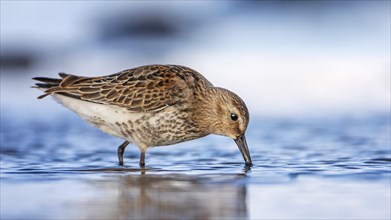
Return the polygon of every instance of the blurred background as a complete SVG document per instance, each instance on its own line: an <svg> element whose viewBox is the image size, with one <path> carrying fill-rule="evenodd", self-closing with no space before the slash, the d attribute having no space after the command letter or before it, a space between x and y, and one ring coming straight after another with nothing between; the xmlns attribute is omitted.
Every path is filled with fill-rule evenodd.
<svg viewBox="0 0 391 220"><path fill-rule="evenodd" d="M0 93L1 102L0 183L0 219L214 219L218 218L235 219L391 219L391 195L390 46L390 1L5 1L1 0L0 23ZM216 86L227 88L242 97L250 110L251 120L246 135L254 165L250 168L243 168L243 159L233 140L214 135L169 147L155 148L147 151L147 169L140 169L137 164L139 153L135 146L128 147L124 155L125 167L117 166L117 147L122 141L93 128L49 97L42 100L35 99L43 93L30 87L35 83L31 78L37 76L57 77L58 72L87 76L107 75L146 64L176 64L188 66L200 72Z"/></svg>
<svg viewBox="0 0 391 220"><path fill-rule="evenodd" d="M28 88L34 83L30 78L36 76L55 76L60 72L89 76L104 75L147 64L178 64L191 67L206 76L214 85L228 88L241 96L246 102L253 116L302 116L359 115L390 111L390 1L209 1L109 1L1 1L1 111L24 111L28 108L30 113L35 110L46 111L49 115L54 114L62 108L49 99L38 102L35 98L40 92Z"/></svg>

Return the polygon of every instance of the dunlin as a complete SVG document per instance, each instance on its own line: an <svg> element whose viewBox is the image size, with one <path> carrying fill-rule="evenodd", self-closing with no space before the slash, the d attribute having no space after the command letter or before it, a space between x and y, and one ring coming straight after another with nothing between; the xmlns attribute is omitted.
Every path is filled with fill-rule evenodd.
<svg viewBox="0 0 391 220"><path fill-rule="evenodd" d="M204 77L199 73L187 67L176 65L149 65L126 70L115 74L99 77L85 77L61 73L59 79L40 77L32 78L44 83L37 83L34 87L42 90L45 93L37 98L41 99L50 94L66 107L78 114L83 119L107 133L126 140L118 148L119 165L123 165L123 153L128 144L132 143L138 146L141 152L139 166L145 166L145 154L149 147L169 145L202 137L211 134L223 135L234 139L248 167L252 163L245 137L245 133L249 120L249 111L241 98L232 92L223 88L215 87Z"/></svg>

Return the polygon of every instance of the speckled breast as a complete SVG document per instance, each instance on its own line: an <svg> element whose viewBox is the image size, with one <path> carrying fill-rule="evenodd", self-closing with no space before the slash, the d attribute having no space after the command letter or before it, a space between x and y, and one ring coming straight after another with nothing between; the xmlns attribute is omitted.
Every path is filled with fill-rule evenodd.
<svg viewBox="0 0 391 220"><path fill-rule="evenodd" d="M204 136L194 124L186 111L182 111L171 108L168 108L160 112L138 113L141 114L138 118L131 117L127 120L123 120L115 122L114 125L122 137L127 140L138 145L143 145L147 147L169 145L193 139Z"/></svg>

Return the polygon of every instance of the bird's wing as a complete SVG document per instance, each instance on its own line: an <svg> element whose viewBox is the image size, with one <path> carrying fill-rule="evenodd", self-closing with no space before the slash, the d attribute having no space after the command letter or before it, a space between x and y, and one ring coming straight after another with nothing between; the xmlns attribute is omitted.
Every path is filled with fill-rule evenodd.
<svg viewBox="0 0 391 220"><path fill-rule="evenodd" d="M38 77L33 79L44 82L47 84L37 83L37 87L43 89L45 93L41 98L54 93L63 95L90 102L112 105L122 107L134 112L141 112L158 111L174 104L180 104L188 100L192 96L191 87L195 83L186 79L192 78L191 74L183 74L179 71L177 71L169 66L159 65L150 65L127 70L114 74L102 77L84 77L61 73L60 74L61 79L53 79Z"/></svg>

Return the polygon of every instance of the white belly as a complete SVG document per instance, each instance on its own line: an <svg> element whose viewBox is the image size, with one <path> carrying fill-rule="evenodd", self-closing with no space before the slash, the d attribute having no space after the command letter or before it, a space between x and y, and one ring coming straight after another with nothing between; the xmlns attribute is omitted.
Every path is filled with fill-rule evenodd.
<svg viewBox="0 0 391 220"><path fill-rule="evenodd" d="M127 140L133 142L135 140L129 140L129 138L123 135L120 130L115 124L129 121L135 121L139 119L145 115L145 113L131 113L125 109L110 105L106 105L98 104L90 102L83 101L76 99L67 97L62 95L58 95L54 94L53 96L64 106L78 114L80 117L107 133Z"/></svg>

